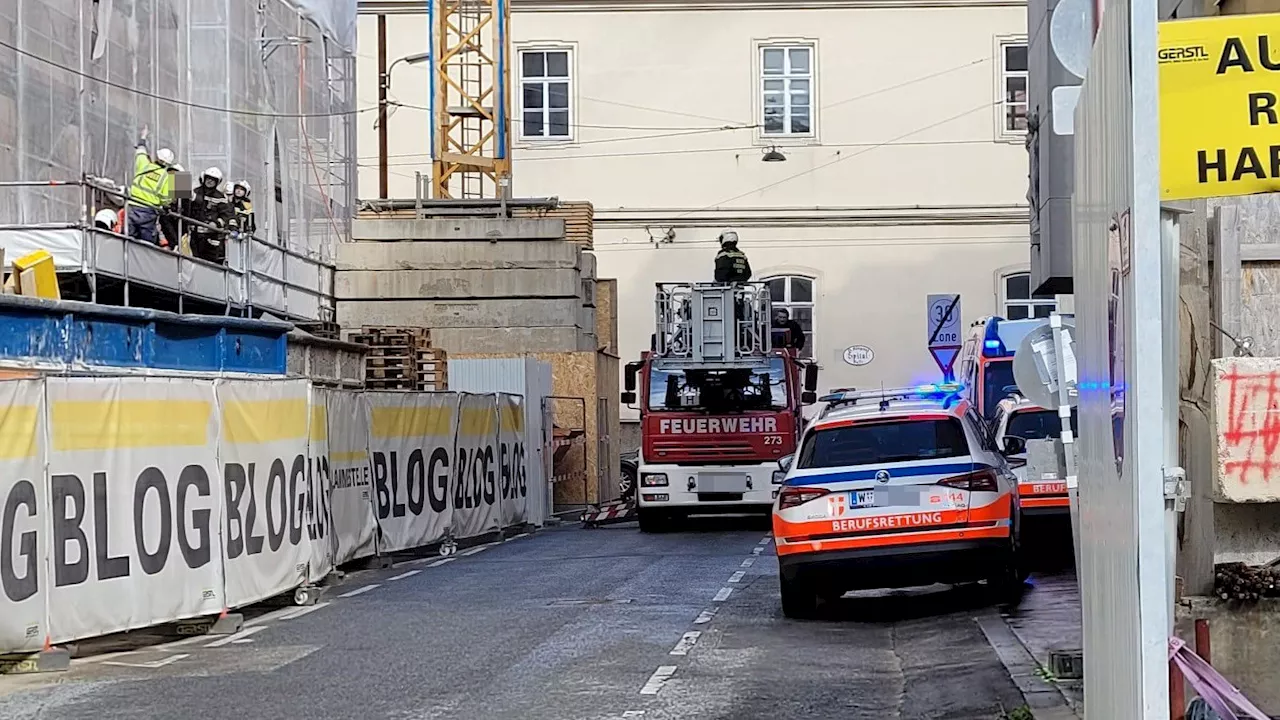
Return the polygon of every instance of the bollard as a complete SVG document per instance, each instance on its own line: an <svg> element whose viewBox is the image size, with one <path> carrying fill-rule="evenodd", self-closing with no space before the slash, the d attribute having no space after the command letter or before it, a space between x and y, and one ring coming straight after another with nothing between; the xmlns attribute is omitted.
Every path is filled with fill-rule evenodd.
<svg viewBox="0 0 1280 720"><path fill-rule="evenodd" d="M1195 619L1194 625L1195 641L1195 653L1212 666L1210 629L1207 619Z"/></svg>

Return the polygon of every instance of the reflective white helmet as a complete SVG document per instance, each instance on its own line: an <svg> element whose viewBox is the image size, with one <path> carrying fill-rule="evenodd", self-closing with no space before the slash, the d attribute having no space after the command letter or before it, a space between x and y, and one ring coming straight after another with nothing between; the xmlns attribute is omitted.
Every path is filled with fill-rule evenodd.
<svg viewBox="0 0 1280 720"><path fill-rule="evenodd" d="M212 178L221 183L223 179L223 175L220 169L216 167L209 167L202 174L202 178Z"/></svg>
<svg viewBox="0 0 1280 720"><path fill-rule="evenodd" d="M731 245L735 246L738 242L738 236L735 231L726 229L720 234L719 239L721 245Z"/></svg>
<svg viewBox="0 0 1280 720"><path fill-rule="evenodd" d="M162 148L157 152L156 157L157 162L163 165L170 166L174 164L176 158L174 152L168 148Z"/></svg>
<svg viewBox="0 0 1280 720"><path fill-rule="evenodd" d="M109 229L114 227L117 219L117 213L109 209L101 209L96 214L94 219L95 225L102 226Z"/></svg>
<svg viewBox="0 0 1280 720"><path fill-rule="evenodd" d="M247 181L243 180L238 180L233 185L233 192L237 189L244 189L244 197L248 197L251 193L251 186Z"/></svg>

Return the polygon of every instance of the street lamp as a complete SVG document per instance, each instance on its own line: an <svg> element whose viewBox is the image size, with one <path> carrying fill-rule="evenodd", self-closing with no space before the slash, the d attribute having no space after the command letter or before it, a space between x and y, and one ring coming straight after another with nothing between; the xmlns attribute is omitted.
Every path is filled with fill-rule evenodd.
<svg viewBox="0 0 1280 720"><path fill-rule="evenodd" d="M783 162L787 160L786 156L775 146L770 146L768 150L763 153L762 162Z"/></svg>
<svg viewBox="0 0 1280 720"><path fill-rule="evenodd" d="M388 167L388 96L391 80L391 73L399 63L414 65L429 61L431 57L431 53L418 53L398 58L387 68L386 61L385 18L380 17L379 36L379 67L384 68L379 74L379 99L377 127L379 131L379 186L381 199L388 199L389 172Z"/></svg>

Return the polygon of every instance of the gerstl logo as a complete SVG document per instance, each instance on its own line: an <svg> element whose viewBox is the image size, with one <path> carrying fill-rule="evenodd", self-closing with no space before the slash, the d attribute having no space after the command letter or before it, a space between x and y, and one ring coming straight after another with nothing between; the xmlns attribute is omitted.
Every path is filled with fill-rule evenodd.
<svg viewBox="0 0 1280 720"><path fill-rule="evenodd" d="M1158 51L1158 61L1160 64L1174 62L1187 62L1206 61L1210 59L1205 47L1200 45L1162 48Z"/></svg>
<svg viewBox="0 0 1280 720"><path fill-rule="evenodd" d="M890 473L886 470L881 470L876 473L875 478L877 481L883 484L887 484L891 477Z"/></svg>

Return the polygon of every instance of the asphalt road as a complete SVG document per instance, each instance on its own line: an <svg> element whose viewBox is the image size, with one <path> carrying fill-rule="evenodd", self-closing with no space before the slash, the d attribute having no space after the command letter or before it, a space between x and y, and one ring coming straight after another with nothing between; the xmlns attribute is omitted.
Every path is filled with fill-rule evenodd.
<svg viewBox="0 0 1280 720"><path fill-rule="evenodd" d="M829 620L797 623L780 616L775 560L765 524L723 519L667 535L641 535L633 524L587 531L570 525L461 553L443 564L435 559L350 575L312 608L281 608L255 617L237 636L211 637L76 660L69 673L0 677L0 718L188 718L201 720L281 718L601 720L617 718L726 720L931 719L996 719L1024 702L976 621L999 617L979 588L866 594L844 599Z"/></svg>

